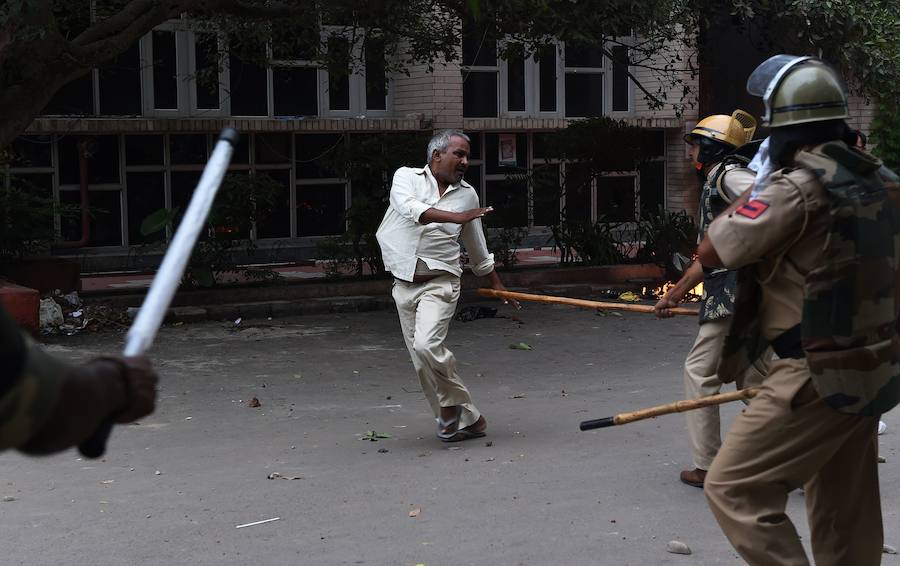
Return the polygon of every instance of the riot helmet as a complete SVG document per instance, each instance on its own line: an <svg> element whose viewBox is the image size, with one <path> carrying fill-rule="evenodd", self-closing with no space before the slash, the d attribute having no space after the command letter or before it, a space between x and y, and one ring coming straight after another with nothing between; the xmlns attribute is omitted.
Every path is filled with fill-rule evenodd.
<svg viewBox="0 0 900 566"><path fill-rule="evenodd" d="M687 143L700 146L697 161L702 167L717 163L736 148L751 140L756 128L756 121L748 112L738 109L731 116L725 115L712 115L701 120L684 138Z"/></svg>
<svg viewBox="0 0 900 566"><path fill-rule="evenodd" d="M765 107L763 123L772 128L814 122L848 118L847 89L839 76L829 65L817 58L782 54L771 57L758 66L749 77L747 83L747 92L753 95L762 97Z"/></svg>

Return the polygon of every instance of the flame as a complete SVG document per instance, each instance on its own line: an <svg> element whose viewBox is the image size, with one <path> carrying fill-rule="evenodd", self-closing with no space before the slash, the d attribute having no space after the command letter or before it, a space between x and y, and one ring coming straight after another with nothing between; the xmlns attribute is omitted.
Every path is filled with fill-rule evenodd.
<svg viewBox="0 0 900 566"><path fill-rule="evenodd" d="M689 291L689 295L695 295L698 299L698 300L702 298L704 293L704 287L703 282L701 282Z"/></svg>
<svg viewBox="0 0 900 566"><path fill-rule="evenodd" d="M654 288L642 287L642 295L645 297L658 299L665 295L670 289L674 287L674 283L670 282L665 282L665 283ZM687 293L684 299L685 302L695 302L702 299L704 290L704 284L701 282Z"/></svg>

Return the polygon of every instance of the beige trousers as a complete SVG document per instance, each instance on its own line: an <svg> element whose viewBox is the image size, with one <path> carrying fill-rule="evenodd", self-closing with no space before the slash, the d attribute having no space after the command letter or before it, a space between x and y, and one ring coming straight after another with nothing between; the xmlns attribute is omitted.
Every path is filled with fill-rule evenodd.
<svg viewBox="0 0 900 566"><path fill-rule="evenodd" d="M472 403L470 394L456 371L456 361L453 354L444 344L460 293L460 278L448 273L422 283L411 283L395 279L392 293L398 312L403 336L424 393L436 417L440 415L440 408L461 405L463 409L459 426L464 428L479 420L480 412Z"/></svg>
<svg viewBox="0 0 900 566"><path fill-rule="evenodd" d="M705 480L705 493L713 513L730 542L750 566L804 566L809 564L794 526L785 513L788 492L804 486L813 553L816 566L874 566L880 564L883 538L877 464L877 417L861 417L840 413L826 406L812 386L805 360L801 359L775 359L759 394L734 422Z"/></svg>
<svg viewBox="0 0 900 566"><path fill-rule="evenodd" d="M686 398L691 399L717 394L721 391L723 384L717 374L717 368L723 343L730 326L730 317L707 322L699 326L698 335L686 359L684 369L684 382ZM710 406L685 413L687 422L694 467L704 470L708 470L722 443L719 406ZM752 367L745 375L737 387L754 387L760 384L765 375L765 363L760 363L761 368Z"/></svg>

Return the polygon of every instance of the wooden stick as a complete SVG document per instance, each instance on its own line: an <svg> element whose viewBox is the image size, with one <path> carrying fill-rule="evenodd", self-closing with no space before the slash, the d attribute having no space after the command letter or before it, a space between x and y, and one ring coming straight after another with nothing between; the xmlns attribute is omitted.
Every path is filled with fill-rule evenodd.
<svg viewBox="0 0 900 566"><path fill-rule="evenodd" d="M622 413L609 417L581 422L579 427L582 431L619 425L677 412L683 412L739 400L750 399L759 394L760 388L747 388L731 392L713 395L696 399L682 400L667 404L661 405L627 413Z"/></svg>
<svg viewBox="0 0 900 566"><path fill-rule="evenodd" d="M486 288L477 289L479 295L490 297L555 304L561 304L585 308L617 310L650 314L654 314L654 307L647 305L605 302L555 296L503 291ZM680 307L668 309L672 314L698 316L698 310Z"/></svg>

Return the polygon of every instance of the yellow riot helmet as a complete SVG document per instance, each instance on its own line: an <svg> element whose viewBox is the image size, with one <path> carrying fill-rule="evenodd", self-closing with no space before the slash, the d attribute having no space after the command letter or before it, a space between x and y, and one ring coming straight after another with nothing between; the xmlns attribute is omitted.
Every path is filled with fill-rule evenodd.
<svg viewBox="0 0 900 566"><path fill-rule="evenodd" d="M725 115L712 115L701 120L684 138L688 144L700 144L700 150L697 160L701 165L710 165L719 161L736 148L750 141L756 129L756 121L752 115L738 108L731 116Z"/></svg>
<svg viewBox="0 0 900 566"><path fill-rule="evenodd" d="M772 128L804 123L849 118L846 87L837 73L828 65L820 59L812 57L802 57L782 54L771 57L756 68L747 80L747 93L762 97L765 107L764 123Z"/></svg>

